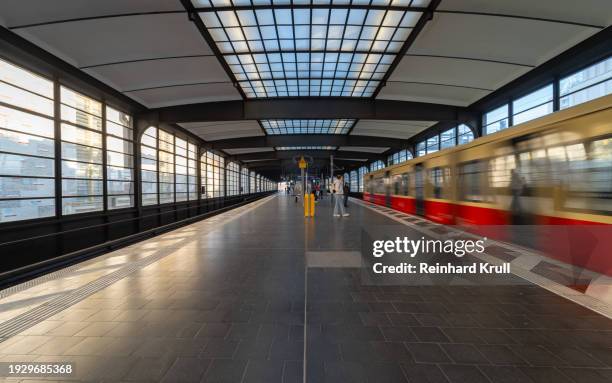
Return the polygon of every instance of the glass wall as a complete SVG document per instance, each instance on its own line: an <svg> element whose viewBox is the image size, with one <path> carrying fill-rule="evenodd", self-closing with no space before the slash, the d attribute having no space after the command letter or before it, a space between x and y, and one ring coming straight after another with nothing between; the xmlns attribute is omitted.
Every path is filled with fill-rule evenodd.
<svg viewBox="0 0 612 383"><path fill-rule="evenodd" d="M226 170L227 181L226 188L227 195L230 196L238 195L239 193L240 171L240 167L238 163L232 162L228 162Z"/></svg>
<svg viewBox="0 0 612 383"><path fill-rule="evenodd" d="M141 184L142 206L155 205L159 203L158 196L158 170L157 128L153 127L148 127L142 135L140 142L141 162Z"/></svg>
<svg viewBox="0 0 612 383"><path fill-rule="evenodd" d="M363 166L358 169L358 178L359 182L358 186L359 188L359 192L363 192L364 190L364 177L367 172L368 174L368 168L365 166Z"/></svg>
<svg viewBox="0 0 612 383"><path fill-rule="evenodd" d="M133 121L131 116L113 108L106 106L106 131L107 135L106 139L107 159L107 203L108 209L116 209L134 207L134 162Z"/></svg>
<svg viewBox="0 0 612 383"><path fill-rule="evenodd" d="M509 127L509 119L508 104L506 104L485 114L483 118L483 134L491 134Z"/></svg>
<svg viewBox="0 0 612 383"><path fill-rule="evenodd" d="M380 160L379 160L370 164L370 171L375 171L384 168L385 166L384 162Z"/></svg>
<svg viewBox="0 0 612 383"><path fill-rule="evenodd" d="M412 152L411 154L410 150L404 149L400 151L393 154L388 157L388 166L393 165L408 161L409 160L413 158Z"/></svg>
<svg viewBox="0 0 612 383"><path fill-rule="evenodd" d="M54 106L53 82L0 59L0 223L55 216L56 212L55 199L55 191Z"/></svg>
<svg viewBox="0 0 612 383"><path fill-rule="evenodd" d="M595 64L566 77L561 79L559 84L560 96L560 108L563 109L601 97L612 93L612 56L605 60Z"/></svg>
<svg viewBox="0 0 612 383"><path fill-rule="evenodd" d="M175 184L174 159L174 135L161 129L158 129L158 152L159 182L159 204L170 203L174 202Z"/></svg>
<svg viewBox="0 0 612 383"><path fill-rule="evenodd" d="M217 198L225 196L225 183L224 158L210 151L206 151L201 156L201 174L202 196L203 199L210 198Z"/></svg>
<svg viewBox="0 0 612 383"><path fill-rule="evenodd" d="M104 207L103 164L103 142L102 103L62 86L60 89L61 145L62 209L62 214L66 215L97 211L102 211Z"/></svg>
<svg viewBox="0 0 612 383"><path fill-rule="evenodd" d="M242 167L241 172L240 186L240 190L241 194L247 194L250 192L249 185L249 172L248 168L244 167Z"/></svg>
<svg viewBox="0 0 612 383"><path fill-rule="evenodd" d="M513 113L512 124L515 125L549 114L553 112L553 85L550 84L546 86L513 101L512 106Z"/></svg>
<svg viewBox="0 0 612 383"><path fill-rule="evenodd" d="M251 171L250 171L249 175L250 179L249 181L250 189L249 188L251 194L256 192L256 176L255 172Z"/></svg>
<svg viewBox="0 0 612 383"><path fill-rule="evenodd" d="M177 137L175 137L175 175L176 201L179 202L188 200L188 181L187 158L187 141Z"/></svg>
<svg viewBox="0 0 612 383"><path fill-rule="evenodd" d="M193 201L198 199L198 194L197 161L197 145L188 142L187 161L188 169L188 199Z"/></svg>
<svg viewBox="0 0 612 383"><path fill-rule="evenodd" d="M418 143L416 147L417 156L421 156L441 150L470 142L474 140L474 135L471 129L466 124L462 124L442 132L439 134L431 137L424 141Z"/></svg>
<svg viewBox="0 0 612 383"><path fill-rule="evenodd" d="M359 190L359 179L358 172L355 170L354 170L350 172L350 191L353 192L358 192Z"/></svg>

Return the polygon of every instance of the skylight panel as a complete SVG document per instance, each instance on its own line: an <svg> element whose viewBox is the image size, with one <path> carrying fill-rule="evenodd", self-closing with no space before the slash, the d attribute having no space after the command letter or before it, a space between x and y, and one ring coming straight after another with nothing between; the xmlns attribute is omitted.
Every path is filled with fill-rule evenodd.
<svg viewBox="0 0 612 383"><path fill-rule="evenodd" d="M356 119L305 119L303 120L262 120L260 121L267 134L272 135L295 134L347 134L355 123Z"/></svg>
<svg viewBox="0 0 612 383"><path fill-rule="evenodd" d="M255 98L313 96L320 97L368 97L372 96L411 33L428 1L406 0L314 0L311 6L310 1L266 0L193 0L194 5L209 33L247 97Z"/></svg>

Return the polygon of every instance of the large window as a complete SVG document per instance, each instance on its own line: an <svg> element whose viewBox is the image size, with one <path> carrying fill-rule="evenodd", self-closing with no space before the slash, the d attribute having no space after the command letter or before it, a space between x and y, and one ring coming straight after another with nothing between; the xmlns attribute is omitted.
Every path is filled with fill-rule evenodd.
<svg viewBox="0 0 612 383"><path fill-rule="evenodd" d="M146 129L141 138L141 184L142 206L155 205L159 203L158 198L158 171L157 128L153 127L150 127Z"/></svg>
<svg viewBox="0 0 612 383"><path fill-rule="evenodd" d="M381 169L385 167L384 162L380 160L378 160L370 164L370 171L375 171Z"/></svg>
<svg viewBox="0 0 612 383"><path fill-rule="evenodd" d="M197 200L197 167L196 158L197 147L186 140L176 136L172 133L153 127L148 127L141 138L141 168L142 206L178 202L190 200Z"/></svg>
<svg viewBox="0 0 612 383"><path fill-rule="evenodd" d="M226 187L227 195L230 196L238 195L239 193L240 171L240 167L237 163L233 162L228 162L226 170L227 172L227 182Z"/></svg>
<svg viewBox="0 0 612 383"><path fill-rule="evenodd" d="M519 124L545 115L552 113L553 109L553 85L551 84L513 101L513 125Z"/></svg>
<svg viewBox="0 0 612 383"><path fill-rule="evenodd" d="M106 106L106 131L107 135L106 139L107 173L107 203L108 209L114 209L125 208L134 206L134 176L133 171L134 167L133 148L133 122L131 116L113 108Z"/></svg>
<svg viewBox="0 0 612 383"><path fill-rule="evenodd" d="M437 135L427 139L425 142L426 146L425 147L426 153L428 154L436 152L440 149L439 145L440 139L438 135Z"/></svg>
<svg viewBox="0 0 612 383"><path fill-rule="evenodd" d="M491 134L509 127L509 118L508 105L506 104L502 106L485 114L483 118L483 130L485 134Z"/></svg>
<svg viewBox="0 0 612 383"><path fill-rule="evenodd" d="M350 191L353 192L358 192L359 188L359 179L358 172L355 170L354 170L350 172L349 180L350 178Z"/></svg>
<svg viewBox="0 0 612 383"><path fill-rule="evenodd" d="M251 171L250 172L249 174L250 178L249 184L250 186L250 193L255 193L256 191L256 176L255 172Z"/></svg>
<svg viewBox="0 0 612 383"><path fill-rule="evenodd" d="M103 140L102 103L62 86L60 91L61 105L61 154L62 162L61 166L62 180L62 214L66 215L103 210L104 206L103 198L104 194L103 179Z"/></svg>
<svg viewBox="0 0 612 383"><path fill-rule="evenodd" d="M175 160L174 153L174 135L161 129L158 129L158 149L159 185L159 203L161 204L174 202L175 192L175 171L174 164Z"/></svg>
<svg viewBox="0 0 612 383"><path fill-rule="evenodd" d="M457 127L457 144L460 145L468 143L474 140L474 135L472 131L467 125L463 124L462 124Z"/></svg>
<svg viewBox="0 0 612 383"><path fill-rule="evenodd" d="M188 198L193 201L198 199L198 195L197 164L197 146L194 144L188 142L188 150L187 154L188 156L187 162L188 166Z"/></svg>
<svg viewBox="0 0 612 383"><path fill-rule="evenodd" d="M402 150L393 154L388 157L388 164L391 165L399 164L400 163L405 162L412 159L413 158L412 154L409 150L405 149Z"/></svg>
<svg viewBox="0 0 612 383"><path fill-rule="evenodd" d="M53 82L4 61L0 59L0 223L21 220L55 216L55 163L53 107Z"/></svg>
<svg viewBox="0 0 612 383"><path fill-rule="evenodd" d="M244 167L243 166L241 170L240 189L240 193L243 194L247 194L250 192L249 185L249 172L248 168Z"/></svg>
<svg viewBox="0 0 612 383"><path fill-rule="evenodd" d="M365 174L368 173L368 168L365 166L363 166L358 169L359 190L359 192L364 192Z"/></svg>
<svg viewBox="0 0 612 383"><path fill-rule="evenodd" d="M206 151L201 156L201 182L203 189L202 194L202 198L216 198L223 197L225 194L224 158L210 151Z"/></svg>
<svg viewBox="0 0 612 383"><path fill-rule="evenodd" d="M612 93L612 57L603 61L575 73L560 80L559 86L560 92L560 108L563 109L601 97Z"/></svg>
<svg viewBox="0 0 612 383"><path fill-rule="evenodd" d="M444 149L452 147L456 145L456 139L457 133L456 128L452 128L441 133L440 136L440 149Z"/></svg>
<svg viewBox="0 0 612 383"><path fill-rule="evenodd" d="M177 137L175 137L175 179L176 183L175 187L176 199L177 202L188 200L188 178L187 155L187 141Z"/></svg>

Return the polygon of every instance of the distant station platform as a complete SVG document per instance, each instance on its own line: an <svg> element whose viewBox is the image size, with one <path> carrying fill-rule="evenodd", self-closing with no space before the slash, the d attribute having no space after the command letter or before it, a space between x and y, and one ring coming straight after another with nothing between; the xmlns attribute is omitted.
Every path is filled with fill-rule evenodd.
<svg viewBox="0 0 612 383"><path fill-rule="evenodd" d="M513 275L523 283L424 285L420 286L363 284L359 266L363 233L370 227L392 227L440 229L420 220L352 199L349 203L349 217L333 218L329 197L317 203L315 217L304 219L302 205L279 193L201 221L50 274L0 292L0 361L74 363L74 373L62 380L106 382L133 381L200 382L524 382L608 382L612 380L612 320L558 294L550 285L544 288Z"/></svg>

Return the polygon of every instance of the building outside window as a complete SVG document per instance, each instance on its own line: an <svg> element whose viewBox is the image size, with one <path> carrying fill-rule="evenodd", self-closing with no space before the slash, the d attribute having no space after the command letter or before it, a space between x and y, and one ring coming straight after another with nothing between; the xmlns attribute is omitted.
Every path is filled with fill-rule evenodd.
<svg viewBox="0 0 612 383"><path fill-rule="evenodd" d="M549 114L553 112L553 85L550 84L529 94L517 99L513 101L513 125L515 125Z"/></svg>
<svg viewBox="0 0 612 383"><path fill-rule="evenodd" d="M224 190L225 186L224 165L224 158L210 151L205 151L201 156L201 184L204 190L202 193L202 198L208 198L206 199L223 197L225 193Z"/></svg>
<svg viewBox="0 0 612 383"><path fill-rule="evenodd" d="M228 162L226 170L227 180L226 187L227 195L230 196L238 195L239 193L240 171L240 167L237 163L233 162Z"/></svg>
<svg viewBox="0 0 612 383"><path fill-rule="evenodd" d="M107 135L106 139L107 159L107 203L108 209L116 209L134 207L134 190L133 121L130 116L116 109L106 106L106 131Z"/></svg>
<svg viewBox="0 0 612 383"><path fill-rule="evenodd" d="M577 105L612 93L612 56L605 60L590 66L573 74L561 79L559 84L560 96L560 108L563 109Z"/></svg>
<svg viewBox="0 0 612 383"><path fill-rule="evenodd" d="M89 212L100 211L104 210L103 161L103 140L102 103L61 85L60 91L61 105L61 129L62 215L68 215Z"/></svg>
<svg viewBox="0 0 612 383"><path fill-rule="evenodd" d="M509 127L509 120L508 105L506 104L495 109L485 114L483 118L483 128L484 134L491 134L505 129Z"/></svg>
<svg viewBox="0 0 612 383"><path fill-rule="evenodd" d="M0 223L56 216L55 198L55 156L54 107L53 82L0 59L0 124Z"/></svg>

